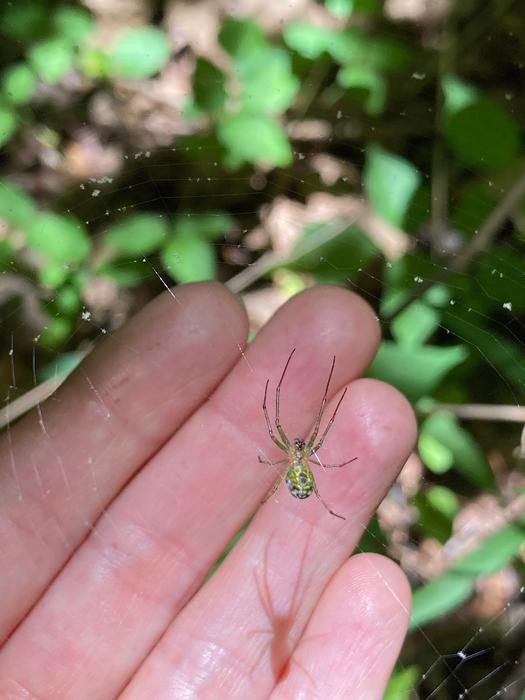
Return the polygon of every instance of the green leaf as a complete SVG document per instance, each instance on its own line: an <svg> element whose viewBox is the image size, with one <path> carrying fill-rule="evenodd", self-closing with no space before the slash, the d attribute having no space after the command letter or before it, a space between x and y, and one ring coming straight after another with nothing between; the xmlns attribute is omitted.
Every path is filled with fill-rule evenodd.
<svg viewBox="0 0 525 700"><path fill-rule="evenodd" d="M387 221L395 226L401 226L408 207L413 196L421 181L421 177L418 171L409 161L388 152L378 146L372 146L367 150L367 154L363 178L363 187L375 211Z"/></svg>
<svg viewBox="0 0 525 700"><path fill-rule="evenodd" d="M22 228L26 226L32 220L35 215L35 209L32 199L22 190L7 180L0 180L0 217L9 223Z"/></svg>
<svg viewBox="0 0 525 700"><path fill-rule="evenodd" d="M389 318L405 303L413 296L420 297L420 283L436 275L436 267L434 262L428 255L407 253L391 263L385 265L384 278L385 276L383 295L381 301L381 316Z"/></svg>
<svg viewBox="0 0 525 700"><path fill-rule="evenodd" d="M419 454L423 462L433 473L440 474L446 473L454 464L454 455L451 450L432 435L422 433L418 439L418 448Z"/></svg>
<svg viewBox="0 0 525 700"><path fill-rule="evenodd" d="M457 305L444 312L444 325L449 328L471 346L471 353L482 362L485 370L490 369L499 374L501 379L506 380L520 391L525 391L525 354L522 350L520 345L507 339L495 331L493 326L487 327L482 316L469 314L469 307Z"/></svg>
<svg viewBox="0 0 525 700"><path fill-rule="evenodd" d="M421 436L430 436L440 443L453 454L456 469L463 477L482 489L493 489L495 485L494 476L486 460L483 452L471 435L460 426L455 416L449 412L439 411L429 416L424 422L421 428Z"/></svg>
<svg viewBox="0 0 525 700"><path fill-rule="evenodd" d="M474 576L492 574L507 566L518 554L521 548L525 543L525 528L519 524L514 524L506 527L485 539L479 547L452 566L451 571Z"/></svg>
<svg viewBox="0 0 525 700"><path fill-rule="evenodd" d="M16 132L18 127L18 118L15 112L8 106L0 104L0 147L9 141Z"/></svg>
<svg viewBox="0 0 525 700"><path fill-rule="evenodd" d="M245 162L261 164L268 166L286 166L292 163L292 152L286 133L280 124L265 115L245 113L241 113L226 118L218 125L218 137L220 141L229 151L229 162L231 166L235 167Z"/></svg>
<svg viewBox="0 0 525 700"><path fill-rule="evenodd" d="M283 112L291 105L299 88L299 82L291 70L291 62L287 53L279 48L267 47L260 47L254 50L246 51L238 57L235 70L243 85L240 97L242 109L248 112L262 112L268 114L277 114Z"/></svg>
<svg viewBox="0 0 525 700"><path fill-rule="evenodd" d="M7 268L7 267L13 259L13 251L9 241L4 239L5 240L0 240L0 270Z"/></svg>
<svg viewBox="0 0 525 700"><path fill-rule="evenodd" d="M93 79L99 79L108 77L110 72L109 68L110 62L109 58L101 49L85 45L82 48L78 57L78 66L81 72L86 76Z"/></svg>
<svg viewBox="0 0 525 700"><path fill-rule="evenodd" d="M161 256L164 267L177 282L184 283L214 279L216 272L216 265L215 254L212 244L197 235L185 233L179 233L172 238L162 251Z"/></svg>
<svg viewBox="0 0 525 700"><path fill-rule="evenodd" d="M74 57L73 49L69 41L63 38L47 39L36 44L29 50L28 57L30 63L37 74L44 81L51 84L58 83L63 77L73 69Z"/></svg>
<svg viewBox="0 0 525 700"><path fill-rule="evenodd" d="M419 511L418 527L425 535L436 539L443 544L448 541L452 533L453 519L459 508L458 500L454 492L447 488L439 486L435 486L425 491L420 491L415 498L415 503Z"/></svg>
<svg viewBox="0 0 525 700"><path fill-rule="evenodd" d="M83 225L71 217L60 216L52 213L41 213L28 226L26 230L26 237L28 246L43 256L49 261L58 265L66 266L70 264L77 264L86 259L90 251L90 241Z"/></svg>
<svg viewBox="0 0 525 700"><path fill-rule="evenodd" d="M376 513L369 522L367 527L363 533L360 541L356 549L357 552L373 552L383 554L388 546L388 540L381 527Z"/></svg>
<svg viewBox="0 0 525 700"><path fill-rule="evenodd" d="M60 263L46 262L46 264L38 270L38 275L40 283L43 286L52 289L57 289L66 282L69 276L69 270L64 264Z"/></svg>
<svg viewBox="0 0 525 700"><path fill-rule="evenodd" d="M66 285L57 290L55 297L55 302L56 306L60 312L70 315L78 312L81 307L82 303L78 290L72 285Z"/></svg>
<svg viewBox="0 0 525 700"><path fill-rule="evenodd" d="M450 217L450 226L470 236L474 234L490 213L496 204L494 193L481 183L474 181L470 181L459 193Z"/></svg>
<svg viewBox="0 0 525 700"><path fill-rule="evenodd" d="M342 64L365 66L386 72L392 72L405 66L410 56L408 45L389 36L372 36L354 27L350 27L338 33L327 47L328 51L336 61Z"/></svg>
<svg viewBox="0 0 525 700"><path fill-rule="evenodd" d="M176 233L200 236L211 240L220 239L232 228L234 221L230 215L224 212L204 212L202 213L190 212L178 214L174 222L174 229Z"/></svg>
<svg viewBox="0 0 525 700"><path fill-rule="evenodd" d="M326 284L345 282L358 276L360 268L363 268L379 255L379 251L370 240L360 229L350 226L345 227L341 221L330 221L306 225L295 245L290 256L292 261L285 261L288 268L314 275L318 281ZM339 232L335 237L333 234L334 228Z"/></svg>
<svg viewBox="0 0 525 700"><path fill-rule="evenodd" d="M328 11L337 16L345 18L350 16L354 8L354 0L325 0L325 4Z"/></svg>
<svg viewBox="0 0 525 700"><path fill-rule="evenodd" d="M520 143L520 132L517 124L499 105L487 99L481 99L451 114L445 124L445 134L449 145L459 160L466 166L482 170L498 169L511 165L519 153Z"/></svg>
<svg viewBox="0 0 525 700"><path fill-rule="evenodd" d="M445 112L450 115L461 110L479 100L479 92L475 87L455 76L451 75L443 79L442 85L445 101Z"/></svg>
<svg viewBox="0 0 525 700"><path fill-rule="evenodd" d="M159 28L152 26L142 26L144 27L129 28L122 34L108 55L110 70L113 75L125 78L148 78L154 76L165 66L169 59L171 50L167 35Z"/></svg>
<svg viewBox="0 0 525 700"><path fill-rule="evenodd" d="M116 264L107 263L98 268L97 275L108 278L115 282L121 288L132 288L144 282L151 274L151 267L146 268L145 263L141 261L129 261Z"/></svg>
<svg viewBox="0 0 525 700"><path fill-rule="evenodd" d="M411 700L414 688L416 687L420 674L419 668L415 666L411 666L403 669L396 670L391 677L382 700Z"/></svg>
<svg viewBox="0 0 525 700"><path fill-rule="evenodd" d="M475 578L452 572L447 572L418 589L413 593L412 612L409 629L417 628L445 615L458 607L471 597L474 589Z"/></svg>
<svg viewBox="0 0 525 700"><path fill-rule="evenodd" d="M451 292L449 288L446 284L442 284L436 283L431 286L424 294L422 298L425 302L427 302L433 307L440 309L444 308L448 304L450 303L451 296Z"/></svg>
<svg viewBox="0 0 525 700"><path fill-rule="evenodd" d="M398 344L407 347L413 347L424 344L438 328L440 319L439 313L432 307L422 301L415 301L395 317L391 325L391 331Z"/></svg>
<svg viewBox="0 0 525 700"><path fill-rule="evenodd" d="M354 12L373 16L379 16L382 14L383 6L383 0L354 0Z"/></svg>
<svg viewBox="0 0 525 700"><path fill-rule="evenodd" d="M40 337L40 341L43 346L51 348L55 348L65 341L73 333L73 324L71 320L63 316L59 316L54 318L49 319L43 332Z"/></svg>
<svg viewBox="0 0 525 700"><path fill-rule="evenodd" d="M313 25L309 23L296 22L288 24L284 29L283 36L286 43L291 49L296 51L302 56L309 59L317 59L324 53L330 53L334 42L341 41L341 37L340 33L330 29Z"/></svg>
<svg viewBox="0 0 525 700"><path fill-rule="evenodd" d="M222 26L219 36L219 41L222 47L232 56L236 58L257 48L262 48L268 45L266 37L262 29L255 22L248 20L238 20L231 17L227 17Z"/></svg>
<svg viewBox="0 0 525 700"><path fill-rule="evenodd" d="M372 67L364 65L347 65L342 67L337 76L338 83L344 87L349 88L361 88L367 92L368 96L365 102L365 109L371 115L376 115L382 112L384 108L386 99L386 84L385 80L379 71Z"/></svg>
<svg viewBox="0 0 525 700"><path fill-rule="evenodd" d="M11 66L4 72L2 80L2 90L5 96L12 104L17 105L25 104L30 100L34 93L36 85L35 76L29 67L24 63L18 63Z"/></svg>
<svg viewBox="0 0 525 700"><path fill-rule="evenodd" d="M287 25L284 30L283 37L288 46L306 58L311 59L319 58L323 53L328 53L336 62L340 64L391 72L403 67L409 58L410 53L407 45L389 36L371 36L354 27L348 28L341 31L312 25L305 22L295 22Z"/></svg>
<svg viewBox="0 0 525 700"><path fill-rule="evenodd" d="M325 49L334 60L341 64L351 64L372 65L371 40L362 31L354 28L349 28L343 31L332 31L326 38L330 37L326 44ZM369 53L367 54L367 49L368 47Z"/></svg>
<svg viewBox="0 0 525 700"><path fill-rule="evenodd" d="M209 115L216 117L222 113L226 99L226 94L224 76L222 72L212 63L206 59L198 56L193 80L195 102L198 107Z"/></svg>
<svg viewBox="0 0 525 700"><path fill-rule="evenodd" d="M49 12L48 5L41 0L16 0L16 2L6 2L2 17L1 18L3 32L14 38L25 42L46 33L48 29L49 19Z"/></svg>
<svg viewBox="0 0 525 700"><path fill-rule="evenodd" d="M468 599L473 591L476 579L480 575L492 574L507 566L518 553L525 542L525 529L522 523L507 526L498 532L486 538L479 547L456 562L448 572L438 577L429 583L416 590L413 595L413 605L410 629L414 629L446 614L456 608Z"/></svg>
<svg viewBox="0 0 525 700"><path fill-rule="evenodd" d="M432 394L443 378L451 369L465 360L468 355L466 347L460 345L447 347L427 346L408 348L386 340L381 345L378 353L369 371L369 375L392 384L405 394L411 400L416 400L423 396Z"/></svg>
<svg viewBox="0 0 525 700"><path fill-rule="evenodd" d="M61 376L66 377L76 369L85 356L86 352L69 352L60 354L55 358L41 370L38 373L38 377L39 381L43 381Z"/></svg>
<svg viewBox="0 0 525 700"><path fill-rule="evenodd" d="M89 34L93 30L94 24L93 17L86 11L79 7L74 7L65 5L56 9L53 15L53 25L58 35L68 40L76 45L80 44Z"/></svg>
<svg viewBox="0 0 525 700"><path fill-rule="evenodd" d="M369 45L368 49L361 58L365 63L369 62L372 66L385 72L390 73L397 71L405 67L410 59L411 55L409 45L388 35L372 37L365 35L365 40Z"/></svg>
<svg viewBox="0 0 525 700"><path fill-rule="evenodd" d="M487 297L489 308L496 310L506 309L502 304L510 304L513 314L525 310L525 297L523 283L525 276L525 261L524 257L516 254L516 250L503 245L495 246L480 257L472 269L479 286Z"/></svg>
<svg viewBox="0 0 525 700"><path fill-rule="evenodd" d="M446 487L440 486L433 486L425 492L428 503L437 511L451 519L456 515L459 509L459 502L455 492Z"/></svg>
<svg viewBox="0 0 525 700"><path fill-rule="evenodd" d="M129 217L109 228L104 237L105 243L120 255L133 257L148 254L160 248L167 236L167 226L163 217L153 213L140 213Z"/></svg>

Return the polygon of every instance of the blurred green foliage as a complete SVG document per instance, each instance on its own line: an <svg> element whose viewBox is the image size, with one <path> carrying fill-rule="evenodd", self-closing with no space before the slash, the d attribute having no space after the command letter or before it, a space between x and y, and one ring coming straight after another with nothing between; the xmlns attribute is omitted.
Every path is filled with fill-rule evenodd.
<svg viewBox="0 0 525 700"><path fill-rule="evenodd" d="M524 523L505 527L485 539L479 547L457 561L449 571L437 577L427 584L416 590L414 594L411 621L411 628L420 627L437 618L441 618L445 614L457 607L471 596L478 576L495 573L510 563L522 547L525 535Z"/></svg>
<svg viewBox="0 0 525 700"><path fill-rule="evenodd" d="M122 292L148 283L152 266L177 283L216 278L225 280L223 250L230 239L241 248L245 231L257 225L257 208L283 195L303 204L314 191L365 197L375 215L409 240L403 255L390 257L358 222L347 222L333 238L332 219L304 226L289 257L270 268L268 279L284 271L292 275L296 289L304 277L357 287L371 300L382 320L386 336L368 374L396 385L423 413L418 448L428 481L408 504L419 514L416 537L448 542L464 498L487 493L498 494L498 485L486 454L487 445L450 411L430 411L441 401L516 403L525 390L525 360L521 320L509 330L510 315L525 311L525 206L508 212L502 234L461 269L454 269L455 255L473 238L524 171L523 126L508 95L524 74L502 76L477 68L483 57L483 45L452 55L446 40L427 45L416 29L409 30L388 19L379 0L325 0L331 19L322 23L295 18L268 32L256 20L222 16L215 51L194 54L191 86L181 113L188 129L172 142L185 157L183 181L194 184L193 198L213 168L217 191L194 201L182 186L172 212L148 202L170 201L154 193L144 206L115 203L108 215L88 221L19 184L31 178L18 176L16 154L27 140L62 142L91 119L91 95L117 94L140 87L144 95L175 59L172 37L163 25L125 26L108 43L95 41L99 19L78 5L19 0L0 8L0 23L5 36L4 65L0 78L0 144L8 167L0 185L0 272L24 276L34 287L46 321L42 342L67 358L78 358L70 341L86 303L86 291L94 281L109 280ZM524 541L523 526L510 524L485 540L447 571L416 590L411 624L414 629L440 619L472 597L478 576L492 573L512 563ZM351 163L356 175L327 184L305 167L304 153L310 149ZM413 665L395 674L386 697L406 697L420 670ZM315 137L307 144L294 137L293 124L301 120L328 123L330 136ZM458 3L447 26L449 45L461 47L469 25ZM45 120L54 110L53 97L69 90L78 91L62 125L60 108L48 132ZM389 541L376 519L360 546L368 551L384 551ZM256 205L245 203L252 176L262 180ZM118 139L129 149L130 139L116 127L103 138ZM232 198L225 204L217 195L231 187Z"/></svg>
<svg viewBox="0 0 525 700"><path fill-rule="evenodd" d="M166 64L170 54L170 45L164 32L156 27L130 28L121 35L112 48L108 56L108 70L113 75L128 78L146 78L157 74Z"/></svg>

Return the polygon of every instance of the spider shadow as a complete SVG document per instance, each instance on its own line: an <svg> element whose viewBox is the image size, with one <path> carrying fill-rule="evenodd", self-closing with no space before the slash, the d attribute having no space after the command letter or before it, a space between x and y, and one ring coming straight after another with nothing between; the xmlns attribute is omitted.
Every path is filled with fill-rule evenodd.
<svg viewBox="0 0 525 700"><path fill-rule="evenodd" d="M264 656L269 655L272 674L276 685L286 679L294 665L302 671L314 687L314 680L308 671L293 654L302 630L294 630L293 637L291 634L296 622L297 617L308 582L304 580L304 573L307 551L311 533L305 541L299 562L291 598L284 612L278 610L272 593L269 579L270 565L270 547L275 534L268 538L264 548L264 556L262 568L262 578L255 567L254 571L254 580L260 602L269 624L267 628L250 630L249 636L264 635L268 637L267 642L263 645L253 666L252 675L260 665Z"/></svg>

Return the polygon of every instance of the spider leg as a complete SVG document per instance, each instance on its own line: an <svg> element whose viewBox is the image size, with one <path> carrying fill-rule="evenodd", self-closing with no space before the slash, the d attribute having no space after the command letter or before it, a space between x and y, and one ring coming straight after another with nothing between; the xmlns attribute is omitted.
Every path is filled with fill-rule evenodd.
<svg viewBox="0 0 525 700"><path fill-rule="evenodd" d="M275 461L272 461L268 459L262 458L259 454L258 457L258 461L263 464L266 464L272 466L285 463L286 462L288 462L288 459L284 459Z"/></svg>
<svg viewBox="0 0 525 700"><path fill-rule="evenodd" d="M344 466L358 459L355 457L342 463L336 464L326 464L320 461L314 460L309 458L310 462L317 465L317 466L321 466L324 468L339 468Z"/></svg>
<svg viewBox="0 0 525 700"><path fill-rule="evenodd" d="M326 406L327 400L327 395L335 364L335 355L333 359L325 390L319 411L317 415L315 424L314 429L306 447L310 448L315 443L319 430L322 417Z"/></svg>
<svg viewBox="0 0 525 700"><path fill-rule="evenodd" d="M317 486L314 481L314 490L317 497L323 505L328 512L334 516L340 519L346 520L346 518L345 517L334 512L321 497L317 488Z"/></svg>
<svg viewBox="0 0 525 700"><path fill-rule="evenodd" d="M336 406L336 407L319 441L315 447L310 447L312 453L317 452L321 447L329 431L332 426L336 416L338 410L347 392L347 387L346 387Z"/></svg>
<svg viewBox="0 0 525 700"><path fill-rule="evenodd" d="M274 434L270 420L266 404L268 387L269 383L269 378L266 382L263 403L263 410L266 421L268 433L273 442L283 451L287 451L287 446L277 439Z"/></svg>
<svg viewBox="0 0 525 700"><path fill-rule="evenodd" d="M281 386L289 364L295 351L295 348L293 348L289 356L279 381L276 389L275 414L275 422L276 428L278 432L286 447L290 447L290 442L280 423L280 394Z"/></svg>
<svg viewBox="0 0 525 700"><path fill-rule="evenodd" d="M264 497L261 502L263 504L271 498L271 497L278 489L285 476L286 472L283 472L277 479L268 492Z"/></svg>

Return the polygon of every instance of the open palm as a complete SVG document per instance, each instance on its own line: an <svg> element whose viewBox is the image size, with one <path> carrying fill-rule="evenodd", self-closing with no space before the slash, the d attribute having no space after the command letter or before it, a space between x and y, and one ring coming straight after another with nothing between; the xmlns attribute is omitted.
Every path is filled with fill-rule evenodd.
<svg viewBox="0 0 525 700"><path fill-rule="evenodd" d="M0 696L7 698L71 699L294 698L380 699L404 637L409 609L409 589L401 571L386 558L371 554L349 557L368 520L409 453L416 431L410 406L396 390L380 382L358 378L376 353L380 333L372 310L356 296L338 288L320 287L296 296L281 309L244 353L247 331L246 315L236 299L220 286L206 283L181 287L158 298L90 355L53 397L5 434L0 449L0 620ZM333 354L338 355L326 410L330 416L345 385L349 388L319 457L328 464L358 459L338 470L313 469L320 495L344 520L332 516L317 498L293 499L284 485L259 509L238 545L205 585L207 574L229 541L258 506L277 475L274 467L258 463L257 455L272 462L284 456L269 439L261 405L267 377L274 388L293 347L297 348L281 392L281 420L289 437L305 437L315 421Z"/></svg>

